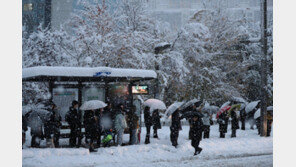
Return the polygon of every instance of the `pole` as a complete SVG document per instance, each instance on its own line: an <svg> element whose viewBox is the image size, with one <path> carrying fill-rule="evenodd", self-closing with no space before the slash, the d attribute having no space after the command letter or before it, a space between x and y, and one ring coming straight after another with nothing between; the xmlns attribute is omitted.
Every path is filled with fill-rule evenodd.
<svg viewBox="0 0 296 167"><path fill-rule="evenodd" d="M262 15L261 22L261 31L262 53L263 53L261 61L261 105L261 129L260 129L262 137L267 135L267 91L267 74L266 70L267 70L266 66L267 62L267 0L261 0L261 11Z"/></svg>

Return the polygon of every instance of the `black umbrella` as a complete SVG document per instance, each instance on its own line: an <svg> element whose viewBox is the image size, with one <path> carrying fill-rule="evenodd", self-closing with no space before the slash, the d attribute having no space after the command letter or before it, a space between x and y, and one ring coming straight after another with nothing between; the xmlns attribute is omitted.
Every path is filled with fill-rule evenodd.
<svg viewBox="0 0 296 167"><path fill-rule="evenodd" d="M185 113L181 116L181 119L186 118L186 119L191 118L196 116L201 118L205 116L201 113L196 111L190 111Z"/></svg>

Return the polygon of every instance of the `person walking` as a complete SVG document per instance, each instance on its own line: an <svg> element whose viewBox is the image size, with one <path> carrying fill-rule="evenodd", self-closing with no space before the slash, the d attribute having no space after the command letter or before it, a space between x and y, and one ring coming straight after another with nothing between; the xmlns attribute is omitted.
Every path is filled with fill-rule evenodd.
<svg viewBox="0 0 296 167"><path fill-rule="evenodd" d="M159 114L159 110L157 109L158 110L154 110L152 114L152 118L153 130L153 138L158 138L157 130L160 129L161 129L161 125L160 120L161 116Z"/></svg>
<svg viewBox="0 0 296 167"><path fill-rule="evenodd" d="M79 110L78 109L79 104L78 101L74 100L72 103L72 105L67 113L65 117L67 122L68 122L70 128L70 132L69 143L70 147L80 147L81 143L81 114Z"/></svg>
<svg viewBox="0 0 296 167"><path fill-rule="evenodd" d="M117 134L117 144L121 146L122 146L123 142L123 139L124 129L127 128L127 125L124 114L124 109L123 104L119 104L118 109L117 116L116 114L115 121L115 127Z"/></svg>
<svg viewBox="0 0 296 167"><path fill-rule="evenodd" d="M202 150L201 146L200 148L199 145L202 137L203 127L203 122L201 118L196 115L192 118L191 130L192 128L191 136L192 134L191 138L192 142L191 140L191 145L193 146L195 150L194 155L200 154L200 153Z"/></svg>
<svg viewBox="0 0 296 167"><path fill-rule="evenodd" d="M181 123L179 113L179 109L177 109L172 115L172 122L170 128L171 133L170 134L170 138L172 145L173 146L177 148L178 144L179 129L180 131L181 129Z"/></svg>
<svg viewBox="0 0 296 167"><path fill-rule="evenodd" d="M146 129L146 133L145 144L149 144L150 142L150 131L152 124L152 116L150 114L149 107L146 106L144 109L144 121Z"/></svg>

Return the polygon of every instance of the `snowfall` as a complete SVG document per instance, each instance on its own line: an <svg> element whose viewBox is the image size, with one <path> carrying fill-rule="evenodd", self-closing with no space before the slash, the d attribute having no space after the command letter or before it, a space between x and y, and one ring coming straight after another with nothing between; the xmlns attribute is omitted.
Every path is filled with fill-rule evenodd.
<svg viewBox="0 0 296 167"><path fill-rule="evenodd" d="M179 134L178 147L176 148L171 145L170 138L170 131L169 126L163 126L158 132L159 139L151 138L151 143L147 145L143 143L143 139L139 145L100 148L94 153L89 153L88 149L84 148L29 148L31 137L27 131L25 147L22 151L22 162L24 167L72 167L95 167L99 166L110 167L124 166L129 167L149 167L153 166L168 167L172 167L179 166L183 167L200 166L220 166L218 167L241 166L264 167L273 166L273 135L271 132L271 137L261 137L257 135L257 130L251 130L247 123L245 131L237 130L237 138L230 138L231 126L228 126L228 132L225 139L219 138L218 125L211 126L210 139L203 139L199 145L204 149L198 156L193 156L194 150L188 137L189 127L184 125ZM60 139L60 145L68 145L68 139ZM141 139L145 137L146 132L145 128L142 128ZM124 138L124 142L128 143L129 135L125 133ZM43 140L41 145L46 145Z"/></svg>

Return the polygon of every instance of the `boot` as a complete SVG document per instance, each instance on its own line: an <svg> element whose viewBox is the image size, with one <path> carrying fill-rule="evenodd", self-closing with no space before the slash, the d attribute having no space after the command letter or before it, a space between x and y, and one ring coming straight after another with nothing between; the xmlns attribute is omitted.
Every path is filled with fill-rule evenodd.
<svg viewBox="0 0 296 167"><path fill-rule="evenodd" d="M149 144L150 142L150 137L148 136L146 136L145 140L145 144Z"/></svg>

